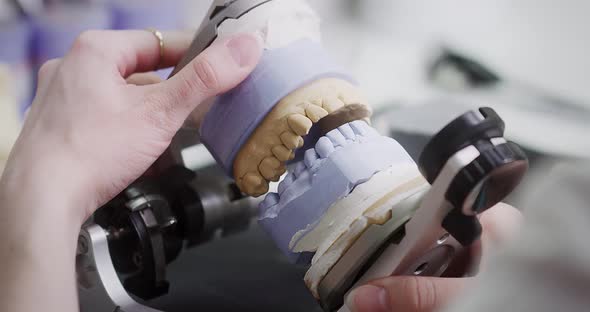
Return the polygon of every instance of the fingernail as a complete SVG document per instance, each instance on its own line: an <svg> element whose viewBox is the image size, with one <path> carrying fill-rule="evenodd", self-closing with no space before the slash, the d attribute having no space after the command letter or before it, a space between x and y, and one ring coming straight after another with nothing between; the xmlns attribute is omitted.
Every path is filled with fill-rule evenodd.
<svg viewBox="0 0 590 312"><path fill-rule="evenodd" d="M376 312L390 312L388 295L385 289L383 288L371 285L365 285L355 289L346 297L345 304L351 312L363 312L367 311Z"/></svg>
<svg viewBox="0 0 590 312"><path fill-rule="evenodd" d="M226 44L229 50L231 55L235 62L239 67L246 67L252 65L257 59L260 53L261 47L261 40L254 34L243 33L245 34L239 34L230 39Z"/></svg>

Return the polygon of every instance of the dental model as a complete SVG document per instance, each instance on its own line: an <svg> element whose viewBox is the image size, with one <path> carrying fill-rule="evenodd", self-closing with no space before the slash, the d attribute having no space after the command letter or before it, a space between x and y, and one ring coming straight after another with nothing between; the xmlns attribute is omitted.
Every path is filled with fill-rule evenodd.
<svg viewBox="0 0 590 312"><path fill-rule="evenodd" d="M205 118L201 126L201 137L219 163L234 177L240 189L249 195L260 196L268 192L270 182L276 182L286 172L286 163L296 159L296 150L304 146L304 137L308 135L313 125L330 114L338 113L343 116L369 117L371 112L352 79L332 61L321 46L320 37L319 19L304 0L276 0L263 2L237 19L226 19L216 28L220 37L242 32L257 32L264 42L265 52L259 65L249 78L237 88L220 98ZM220 130L219 124L231 125Z"/></svg>
<svg viewBox="0 0 590 312"><path fill-rule="evenodd" d="M225 10L225 16L216 16L213 10L211 20L219 19L216 30L219 37L241 32L257 32L262 38L265 48L260 64L246 81L232 91L218 98L201 123L201 139L222 167L234 177L240 189L246 194L257 197L267 193L271 182L276 182L287 172L276 193L268 193L260 205L260 224L271 236L282 251L295 263L312 264L305 278L309 289L319 299L318 285L330 269L363 232L372 224L382 224L393 218L407 220L413 211L408 210L392 211L391 207L426 188L428 184L409 155L395 140L378 134L370 125L371 110L353 79L335 64L321 47L319 19L304 0L275 0L271 1L234 1ZM235 6L241 2L249 8L241 13Z"/></svg>
<svg viewBox="0 0 590 312"><path fill-rule="evenodd" d="M502 200L517 186L528 168L528 158L517 145L504 138L504 121L490 108L481 108L459 116L433 136L422 152L418 166L396 140L380 135L370 124L371 111L352 78L332 61L321 46L319 19L304 0L215 0L187 54L171 74L176 73L218 38L240 32L257 32L263 40L265 49L259 64L249 77L236 88L217 98L200 123L201 140L227 174L233 177L242 192L255 197L267 194L259 206L259 223L288 258L295 263L309 266L304 282L325 311L347 311L343 301L350 290L371 280L393 275L440 276L463 248L470 246L480 238L481 230L478 215ZM280 181L277 190L269 193L269 183Z"/></svg>
<svg viewBox="0 0 590 312"><path fill-rule="evenodd" d="M391 207L422 190L426 189L428 185L412 160L398 143L391 139L380 135L364 121L356 120L332 130L318 140L315 147L305 151L303 160L292 165L289 173L279 185L277 193L269 193L260 206L261 214L260 223L271 235L279 247L295 262L308 263L310 254L313 253L310 269L305 276L306 284L315 296L319 297L317 290L319 283L344 252L353 244L360 234L372 224L383 224L393 217L403 218L413 211L392 211Z"/></svg>
<svg viewBox="0 0 590 312"><path fill-rule="evenodd" d="M304 146L304 137L308 135L313 125L328 115L346 111L349 107L359 107L356 111L364 113L359 117L368 117L370 111L365 101L361 99L358 91L355 86L345 80L330 78L325 78L313 82L299 89L282 99L266 117L253 133L238 153L234 162L234 176L239 187L245 192L253 196L265 194L268 190L269 181L276 182L286 172L286 163L294 159L296 150Z"/></svg>

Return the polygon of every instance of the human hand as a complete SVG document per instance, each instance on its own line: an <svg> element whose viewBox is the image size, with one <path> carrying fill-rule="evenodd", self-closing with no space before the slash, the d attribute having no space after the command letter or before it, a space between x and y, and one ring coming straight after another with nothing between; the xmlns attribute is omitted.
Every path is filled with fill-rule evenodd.
<svg viewBox="0 0 590 312"><path fill-rule="evenodd" d="M435 311L443 307L452 300L456 299L462 290L471 283L477 282L477 277L456 278L452 277L428 277L406 276L394 276L371 282L354 290L347 298L347 307L354 312L390 312L394 311L415 312L424 312ZM458 264L463 267L455 268L464 272L470 269L468 266L480 261L479 267L485 269L486 261L493 250L513 237L521 222L521 215L519 211L507 204L499 204L482 214L480 220L483 230L480 242L467 251L472 261L462 261Z"/></svg>
<svg viewBox="0 0 590 312"><path fill-rule="evenodd" d="M0 182L0 279L7 282L0 284L0 311L77 311L75 263L76 239L83 221L96 209L145 172L166 148L189 114L205 100L234 87L245 78L256 65L262 49L258 39L253 35L238 35L217 41L170 80L161 82L148 74L132 75L176 64L189 46L192 38L190 34L164 33L165 49L162 58L157 38L148 31L91 31L81 35L64 58L48 62L40 70L37 94L9 158ZM60 287L46 287L58 283Z"/></svg>
<svg viewBox="0 0 590 312"><path fill-rule="evenodd" d="M51 207L51 209L68 209L66 214L74 218L77 228L98 207L110 199L146 171L166 148L189 114L202 102L237 85L252 71L260 56L262 48L257 36L246 34L238 35L216 42L171 79L161 82L149 76L132 74L151 71L176 64L190 44L193 35L182 33L164 33L165 50L161 59L157 38L148 31L91 31L80 35L65 58L49 61L40 70L37 94L6 167L0 188L6 194L26 187L35 191L56 192L65 197L73 196L71 207Z"/></svg>

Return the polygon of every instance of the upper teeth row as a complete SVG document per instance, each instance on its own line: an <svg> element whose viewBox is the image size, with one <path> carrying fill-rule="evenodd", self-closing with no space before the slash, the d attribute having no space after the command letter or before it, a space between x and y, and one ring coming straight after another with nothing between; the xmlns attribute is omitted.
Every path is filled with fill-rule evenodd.
<svg viewBox="0 0 590 312"><path fill-rule="evenodd" d="M256 170L248 169L239 169L234 172L238 186L246 193L253 196L258 196L262 195L268 191L269 181L277 181L286 171L285 163L295 158L295 150L303 146L304 142L303 137L308 134L314 123L318 122L322 118L335 111L349 104L358 104L359 101L347 99L343 97L327 97L323 99L319 98L304 102L297 106L294 113L282 118L283 121L274 125L274 127L270 132L276 133L276 136L267 136L262 140L255 140L256 144L251 147L246 146L245 149L252 148L246 152L249 157L260 157L260 161ZM350 128L347 133L353 131ZM256 152L253 147L257 148Z"/></svg>

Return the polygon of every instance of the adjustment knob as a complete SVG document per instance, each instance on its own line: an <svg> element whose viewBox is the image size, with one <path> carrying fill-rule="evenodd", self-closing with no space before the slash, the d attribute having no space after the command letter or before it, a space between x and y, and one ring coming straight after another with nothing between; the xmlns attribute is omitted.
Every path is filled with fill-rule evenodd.
<svg viewBox="0 0 590 312"><path fill-rule="evenodd" d="M467 246L479 238L482 229L476 216L501 201L519 184L528 168L528 161L526 156L519 146L512 142L508 142L503 138L504 128L504 121L490 108L480 108L478 112L472 111L464 114L454 120L434 136L424 149L419 159L419 169L432 185L447 162L458 152L469 146L475 147L480 154L474 160L460 168L450 182L445 193L446 200L454 207L444 218L441 225L450 234L463 245Z"/></svg>
<svg viewBox="0 0 590 312"><path fill-rule="evenodd" d="M459 171L450 184L445 195L447 199L455 208L460 210L465 215L476 215L488 209L502 200L515 189L522 179L528 168L528 161L526 156L519 146L511 142L508 142L485 149L480 148L480 156Z"/></svg>
<svg viewBox="0 0 590 312"><path fill-rule="evenodd" d="M481 108L477 111L471 111L464 114L455 119L436 134L432 138L427 144L420 155L418 163L420 170L428 182L432 184L450 157L462 149L470 145L474 145L478 141L503 136L505 126L503 121L492 108Z"/></svg>

